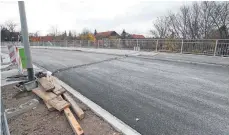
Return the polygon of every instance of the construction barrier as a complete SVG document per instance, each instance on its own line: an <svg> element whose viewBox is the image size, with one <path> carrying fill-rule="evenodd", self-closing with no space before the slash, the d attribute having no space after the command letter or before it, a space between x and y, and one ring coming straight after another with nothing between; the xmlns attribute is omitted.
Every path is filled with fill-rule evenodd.
<svg viewBox="0 0 229 135"><path fill-rule="evenodd" d="M16 64L17 64L17 54L16 47L13 45L8 45L9 54L11 63Z"/></svg>
<svg viewBox="0 0 229 135"><path fill-rule="evenodd" d="M12 64L14 64L18 66L18 70L19 74L23 74L26 69L26 59L25 55L24 48L20 48L13 45L8 45L9 54L10 58Z"/></svg>

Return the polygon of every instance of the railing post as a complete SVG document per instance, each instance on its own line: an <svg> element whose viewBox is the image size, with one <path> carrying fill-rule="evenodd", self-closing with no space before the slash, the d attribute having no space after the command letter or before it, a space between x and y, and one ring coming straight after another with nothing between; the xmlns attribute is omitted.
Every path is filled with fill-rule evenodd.
<svg viewBox="0 0 229 135"><path fill-rule="evenodd" d="M67 48L67 40L65 40L65 44Z"/></svg>
<svg viewBox="0 0 229 135"><path fill-rule="evenodd" d="M99 39L98 42L98 49L99 47L100 43L99 45Z"/></svg>
<svg viewBox="0 0 229 135"><path fill-rule="evenodd" d="M158 46L158 41L157 39L156 48L156 53L158 50L157 51Z"/></svg>
<svg viewBox="0 0 229 135"><path fill-rule="evenodd" d="M180 53L182 54L183 52L183 38L182 40L181 49Z"/></svg>
<svg viewBox="0 0 229 135"><path fill-rule="evenodd" d="M214 52L214 56L216 56L216 53L218 44L218 40L216 40Z"/></svg>
<svg viewBox="0 0 229 135"><path fill-rule="evenodd" d="M138 38L137 40L137 48L138 46Z"/></svg>
<svg viewBox="0 0 229 135"><path fill-rule="evenodd" d="M88 41L88 48L89 46L89 39Z"/></svg>

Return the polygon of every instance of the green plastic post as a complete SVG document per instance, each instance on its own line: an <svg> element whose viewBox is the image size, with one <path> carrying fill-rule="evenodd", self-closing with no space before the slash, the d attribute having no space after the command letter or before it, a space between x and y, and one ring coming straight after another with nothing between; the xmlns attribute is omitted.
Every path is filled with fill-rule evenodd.
<svg viewBox="0 0 229 135"><path fill-rule="evenodd" d="M19 53L22 65L22 68L25 69L26 69L26 65L27 63L25 53L24 48L19 48Z"/></svg>

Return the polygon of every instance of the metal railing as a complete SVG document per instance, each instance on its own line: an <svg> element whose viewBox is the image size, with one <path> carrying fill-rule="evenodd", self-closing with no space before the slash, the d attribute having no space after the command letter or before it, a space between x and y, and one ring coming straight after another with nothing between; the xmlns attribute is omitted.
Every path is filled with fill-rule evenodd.
<svg viewBox="0 0 229 135"><path fill-rule="evenodd" d="M229 56L229 39L197 39L193 40L189 39L104 39L102 40L93 41L83 40L59 40L44 42L30 42L31 47L32 46L48 46L69 47L75 47L102 48L121 49L125 49L132 50L136 47L139 47L141 51L146 51L167 52L174 53L195 54L209 55L220 56ZM18 45L18 42L14 44Z"/></svg>

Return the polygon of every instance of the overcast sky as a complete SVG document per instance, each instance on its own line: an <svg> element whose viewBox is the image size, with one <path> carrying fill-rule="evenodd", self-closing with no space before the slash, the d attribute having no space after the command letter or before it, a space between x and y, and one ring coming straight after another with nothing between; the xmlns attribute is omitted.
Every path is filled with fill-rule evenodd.
<svg viewBox="0 0 229 135"><path fill-rule="evenodd" d="M95 28L99 32L111 30L115 30L116 32L121 33L124 28L128 33L142 34L146 36L150 36L149 30L153 27L153 22L157 17L166 15L170 11L177 12L182 5L188 5L192 3L191 1L163 1L129 0L76 0L72 1L68 0L56 1L58 0L31 0L29 1L25 1L26 10L29 32L34 32L38 31L42 35L49 33L51 30L51 26L56 26L60 31L69 30L73 30L79 33L85 28L87 28L93 32ZM0 1L0 24L4 24L8 20L12 20L18 24L18 29L20 29L20 21L19 16L18 5L16 1L10 1Z"/></svg>

